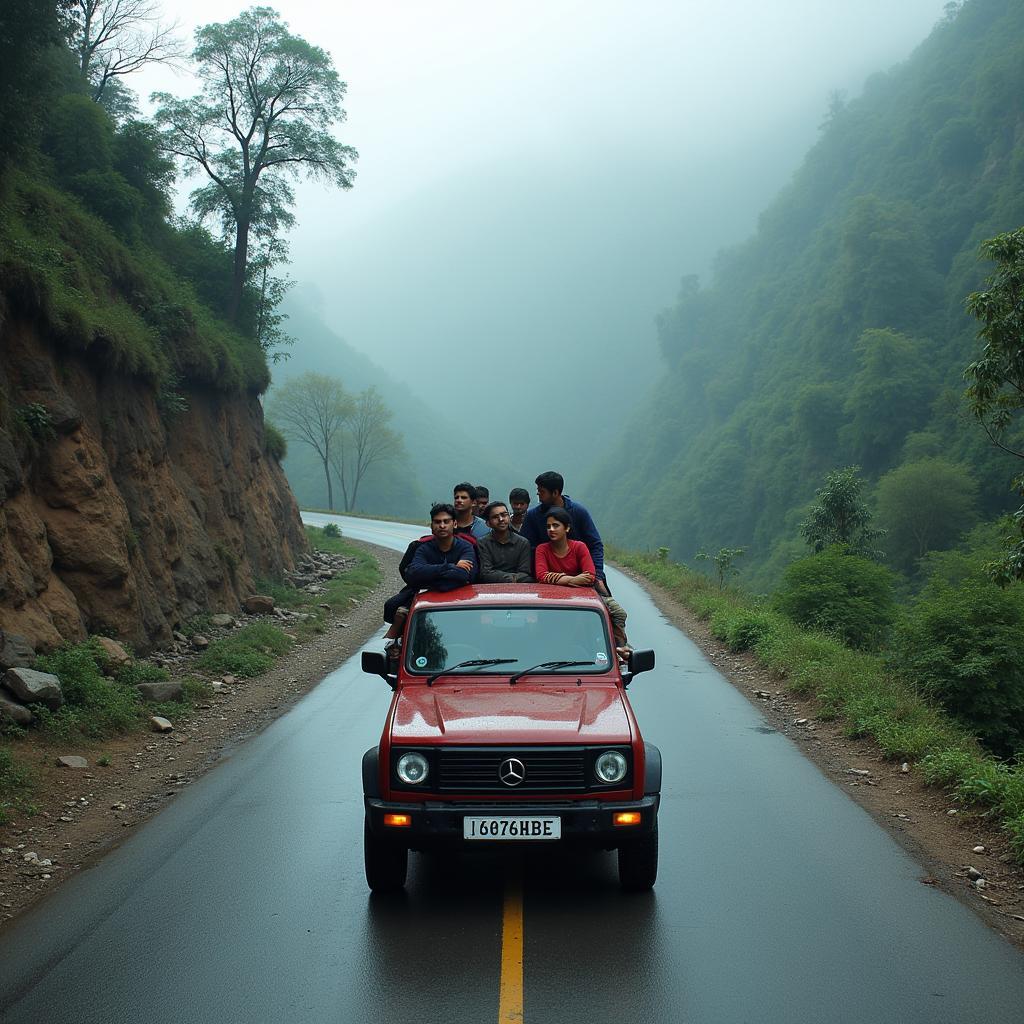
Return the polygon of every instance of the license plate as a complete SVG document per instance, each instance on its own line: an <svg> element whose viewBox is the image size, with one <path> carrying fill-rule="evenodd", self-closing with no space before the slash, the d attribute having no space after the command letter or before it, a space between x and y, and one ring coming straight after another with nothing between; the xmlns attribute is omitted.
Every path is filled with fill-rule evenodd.
<svg viewBox="0 0 1024 1024"><path fill-rule="evenodd" d="M472 817L466 816L464 820L464 840L558 840L561 836L561 822L559 816L504 816Z"/></svg>

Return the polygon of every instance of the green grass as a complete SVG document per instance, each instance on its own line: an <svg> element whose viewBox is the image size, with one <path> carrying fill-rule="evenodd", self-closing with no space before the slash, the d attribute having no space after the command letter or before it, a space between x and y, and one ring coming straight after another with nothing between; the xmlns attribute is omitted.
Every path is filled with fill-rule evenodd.
<svg viewBox="0 0 1024 1024"><path fill-rule="evenodd" d="M224 638L214 641L198 660L199 667L212 673L231 674L241 678L250 678L266 671L272 666L275 660L290 649L293 642L280 628L265 622L258 622L243 628Z"/></svg>
<svg viewBox="0 0 1024 1024"><path fill-rule="evenodd" d="M23 811L29 810L28 799L33 792L32 775L28 768L17 761L9 749L0 747L0 825L8 823L10 810Z"/></svg>
<svg viewBox="0 0 1024 1024"><path fill-rule="evenodd" d="M840 720L848 736L872 738L886 757L918 761L926 782L949 789L958 800L987 810L997 818L1009 836L1017 860L1024 865L1024 763L1007 764L984 752L970 733L924 696L914 683L887 670L882 656L848 648L833 637L805 629L768 608L764 602L729 588L721 589L706 577L683 566L645 554L610 549L609 557L621 566L627 567L666 590L708 624L713 634L735 651L748 650L791 692L816 701L819 718Z"/></svg>

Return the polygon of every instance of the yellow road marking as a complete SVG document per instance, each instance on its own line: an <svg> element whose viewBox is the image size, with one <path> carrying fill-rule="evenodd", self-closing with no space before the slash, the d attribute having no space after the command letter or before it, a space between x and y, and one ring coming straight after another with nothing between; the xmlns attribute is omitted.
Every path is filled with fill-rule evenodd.
<svg viewBox="0 0 1024 1024"><path fill-rule="evenodd" d="M501 956L501 969L498 1024L520 1024L524 1020L523 1007L523 892L522 869L519 867L511 870L507 878L504 902Z"/></svg>

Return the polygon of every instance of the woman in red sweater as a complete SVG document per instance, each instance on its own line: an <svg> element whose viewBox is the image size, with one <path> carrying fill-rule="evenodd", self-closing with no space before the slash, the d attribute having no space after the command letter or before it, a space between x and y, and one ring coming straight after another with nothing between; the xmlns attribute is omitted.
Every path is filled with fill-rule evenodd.
<svg viewBox="0 0 1024 1024"><path fill-rule="evenodd" d="M587 547L583 542L570 539L571 519L567 511L560 507L551 507L546 514L546 532L549 540L535 548L535 577L537 582L572 587L592 587L596 578L594 562ZM602 595L602 599L609 611L616 643L620 656L627 656L629 648L625 632L626 612L618 602Z"/></svg>

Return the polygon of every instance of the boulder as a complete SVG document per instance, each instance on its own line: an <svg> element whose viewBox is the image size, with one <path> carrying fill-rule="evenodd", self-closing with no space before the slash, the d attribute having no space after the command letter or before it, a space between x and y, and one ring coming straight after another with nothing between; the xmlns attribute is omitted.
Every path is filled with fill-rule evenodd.
<svg viewBox="0 0 1024 1024"><path fill-rule="evenodd" d="M191 645L193 649L200 651L205 650L210 646L210 642L208 638L200 634L195 634L191 639Z"/></svg>
<svg viewBox="0 0 1024 1024"><path fill-rule="evenodd" d="M8 669L3 678L3 685L24 704L39 703L53 710L59 709L64 701L63 694L58 677L51 674L30 669L17 667Z"/></svg>
<svg viewBox="0 0 1024 1024"><path fill-rule="evenodd" d="M273 612L276 603L272 597L264 595L253 595L246 598L243 602L243 607L245 611L251 614L269 614Z"/></svg>
<svg viewBox="0 0 1024 1024"><path fill-rule="evenodd" d="M31 643L24 636L8 633L2 633L2 642L0 642L0 669L5 670L17 667L29 667L35 659L35 651Z"/></svg>
<svg viewBox="0 0 1024 1024"><path fill-rule="evenodd" d="M98 636L94 638L102 649L108 667L120 667L128 664L132 661L131 657L123 646L115 640L102 636Z"/></svg>
<svg viewBox="0 0 1024 1024"><path fill-rule="evenodd" d="M35 717L29 709L7 697L4 693L0 691L0 721L9 721L21 726L29 726Z"/></svg>
<svg viewBox="0 0 1024 1024"><path fill-rule="evenodd" d="M137 684L136 688L145 702L158 703L181 700L183 696L183 686L181 682L170 680Z"/></svg>
<svg viewBox="0 0 1024 1024"><path fill-rule="evenodd" d="M212 616L210 621L213 626L220 628L225 628L233 626L235 620L230 614L224 613L219 613Z"/></svg>
<svg viewBox="0 0 1024 1024"><path fill-rule="evenodd" d="M61 767L77 769L88 768L88 761L83 757L76 755L66 755L58 758L56 763Z"/></svg>
<svg viewBox="0 0 1024 1024"><path fill-rule="evenodd" d="M157 716L153 716L149 721L154 732L166 733L174 730L171 722L165 718Z"/></svg>

